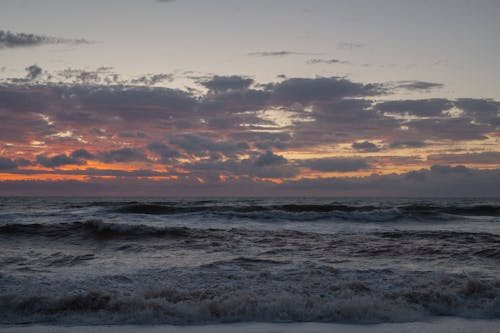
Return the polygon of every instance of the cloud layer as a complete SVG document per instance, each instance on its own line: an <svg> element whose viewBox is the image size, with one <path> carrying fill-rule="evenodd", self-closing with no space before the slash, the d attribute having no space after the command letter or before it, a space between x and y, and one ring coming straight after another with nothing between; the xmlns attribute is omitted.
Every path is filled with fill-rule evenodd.
<svg viewBox="0 0 500 333"><path fill-rule="evenodd" d="M259 83L243 75L213 75L197 79L198 89L174 89L155 85L162 81L169 82L175 78L169 74L152 74L125 82L102 75L115 75L107 69L92 71L71 70L66 73L72 77L85 75L80 80L61 83L45 81L47 76L41 67L33 65L26 68L27 76L18 80L4 81L0 86L0 120L2 124L0 135L0 171L3 189L25 188L46 185L56 191L62 190L63 182L58 185L53 181L73 182L86 190L91 183L97 190L103 183L118 191L125 182L157 193L156 182L163 182L172 187L203 188L237 194L236 188L255 193L268 190L300 194L310 189L320 195L347 193L393 195L414 187L417 194L446 193L438 184L463 193L452 181L459 181L488 196L495 191L488 184L497 178L500 164L497 140L500 136L499 104L496 100L464 98L387 99L388 94L402 88L390 84L356 82L344 77L286 78L276 82ZM407 81L403 89L429 90L437 86L424 81Z"/></svg>

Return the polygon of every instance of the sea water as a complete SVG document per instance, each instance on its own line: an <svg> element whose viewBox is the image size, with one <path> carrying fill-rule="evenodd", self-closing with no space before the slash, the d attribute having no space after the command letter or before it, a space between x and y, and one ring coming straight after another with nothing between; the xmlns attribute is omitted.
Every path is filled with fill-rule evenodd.
<svg viewBox="0 0 500 333"><path fill-rule="evenodd" d="M500 199L399 199L227 198L213 199L131 198L80 198L0 197L0 325L139 325L163 324L190 325L248 322L286 323L291 322L354 323L396 323L428 320L437 316L487 320L500 320Z"/></svg>

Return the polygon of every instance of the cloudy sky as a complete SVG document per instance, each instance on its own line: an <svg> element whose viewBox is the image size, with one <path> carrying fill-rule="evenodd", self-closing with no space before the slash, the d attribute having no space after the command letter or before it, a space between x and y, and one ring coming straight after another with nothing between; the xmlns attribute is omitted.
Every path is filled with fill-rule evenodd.
<svg viewBox="0 0 500 333"><path fill-rule="evenodd" d="M500 196L500 41L499 0L451 0L433 1L385 0L316 0L306 1L284 0L107 0L0 0L0 194L117 195L280 195L385 196Z"/></svg>

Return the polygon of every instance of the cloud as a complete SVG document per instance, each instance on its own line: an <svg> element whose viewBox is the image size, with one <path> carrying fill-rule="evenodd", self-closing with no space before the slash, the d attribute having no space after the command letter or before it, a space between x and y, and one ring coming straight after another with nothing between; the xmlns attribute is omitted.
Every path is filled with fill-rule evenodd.
<svg viewBox="0 0 500 333"><path fill-rule="evenodd" d="M17 168L17 164L13 162L10 158L0 157L0 169L1 171L8 170L16 169Z"/></svg>
<svg viewBox="0 0 500 333"><path fill-rule="evenodd" d="M39 77L42 73L42 68L36 65L32 65L24 69L27 71L27 79L30 80L34 80Z"/></svg>
<svg viewBox="0 0 500 333"><path fill-rule="evenodd" d="M323 59L313 58L315 59L311 59L306 62L308 64L350 64L350 62L336 59Z"/></svg>
<svg viewBox="0 0 500 333"><path fill-rule="evenodd" d="M86 44L91 43L84 39L70 39L60 38L42 35L38 35L30 33L16 33L4 30L0 30L0 49L4 48L27 47L38 46L46 44Z"/></svg>
<svg viewBox="0 0 500 333"><path fill-rule="evenodd" d="M431 156L425 161L432 144L432 155L447 155L448 140L464 142L471 154L488 149L494 150L496 146L487 146L498 134L498 102L490 99L451 99L385 100L392 88L387 84L370 84L356 82L344 77L285 78L264 84L258 83L243 75L221 76L217 75L195 79L209 90L197 91L152 86L155 73L137 77L143 83L139 86L119 81L109 83L102 78L111 72L110 68L86 72L72 71L68 82L48 82L48 75L33 73L34 80L0 83L0 136L2 156L18 166L8 173L27 173L30 166L43 165L54 170L42 170L53 174L70 175L68 168L57 168L66 165L92 165L107 163L107 175L119 174L125 166L117 163L127 163L127 168L164 168L171 172L151 176L176 176L187 184L193 184L202 179L207 183L220 184L222 180L251 187L272 177L292 186L290 179L323 172L388 171L382 167L405 166L399 169L416 168L430 164L451 165L461 164L476 165L475 159L491 167L498 156ZM416 148L413 156L383 156L359 157L371 152ZM286 159L287 152L311 154L342 154L342 158L315 158L308 160ZM432 178L440 169L407 174L408 179L422 177ZM479 150L476 142L468 146L468 140L486 140ZM100 172L89 169L87 175L97 177ZM335 179L334 184L353 184L345 180ZM304 182L304 187L316 183ZM377 179L392 181L391 177ZM134 178L129 172L126 177Z"/></svg>
<svg viewBox="0 0 500 333"><path fill-rule="evenodd" d="M423 117L434 116L439 116L443 115L443 112L452 108L453 104L450 100L437 98L435 99L405 100L387 101L376 104L377 109L383 112L395 114L407 114L415 116Z"/></svg>
<svg viewBox="0 0 500 333"><path fill-rule="evenodd" d="M278 56L283 57L281 56L296 55L303 55L307 53L296 52L290 51L281 50L283 51L270 51L252 52L248 53L248 55L253 56L270 57L274 56Z"/></svg>
<svg viewBox="0 0 500 333"><path fill-rule="evenodd" d="M172 74L168 74L160 73L162 74L157 74L143 75L135 79L132 79L131 82L133 84L143 84L147 86L152 86L158 83L166 81L171 83L174 79L174 75Z"/></svg>
<svg viewBox="0 0 500 333"><path fill-rule="evenodd" d="M304 160L300 162L300 165L311 169L312 170L324 172L350 172L362 170L370 168L370 165L366 159L360 158L323 158L319 159L314 159Z"/></svg>
<svg viewBox="0 0 500 333"><path fill-rule="evenodd" d="M379 148L376 144L366 141L362 141L364 142L355 142L351 145L353 149L364 152L376 152L380 150L380 146Z"/></svg>
<svg viewBox="0 0 500 333"><path fill-rule="evenodd" d="M274 99L282 103L291 104L295 102L299 102L305 104L316 102L323 102L332 101L347 97L356 97L377 95L383 93L383 88L375 84L366 84L356 83L344 78L334 77L320 77L318 78L291 78L275 84L271 86Z"/></svg>
<svg viewBox="0 0 500 333"><path fill-rule="evenodd" d="M148 144L147 148L152 152L156 154L161 159L159 160L163 163L172 163L175 158L180 156L180 154L176 151L172 149L168 146L162 143L158 142L154 142L149 144Z"/></svg>
<svg viewBox="0 0 500 333"><path fill-rule="evenodd" d="M48 157L44 155L40 155L36 156L36 162L41 165L45 167L52 168L56 168L61 166L70 165L81 165L86 164L86 162L80 159L75 159L77 158L70 157L64 154L61 154L50 157Z"/></svg>
<svg viewBox="0 0 500 333"><path fill-rule="evenodd" d="M469 153L457 154L434 154L428 155L427 159L430 163L437 164L483 164L496 165L500 166L500 151L492 151L490 152Z"/></svg>
<svg viewBox="0 0 500 333"><path fill-rule="evenodd" d="M133 148L123 148L121 149L113 150L102 152L96 154L96 158L101 161L105 163L112 163L116 162L121 163L127 162L142 161L147 161L147 157L145 155L141 150Z"/></svg>
<svg viewBox="0 0 500 333"><path fill-rule="evenodd" d="M73 151L70 156L74 159L84 159L86 160L95 158L96 157L85 149L79 149L74 151Z"/></svg>
<svg viewBox="0 0 500 333"><path fill-rule="evenodd" d="M206 155L212 153L221 153L227 156L232 156L235 154L242 154L249 148L248 144L244 142L232 142L224 140L219 140L210 137L189 133L170 135L169 142L174 146L183 150L189 154L200 156Z"/></svg>
<svg viewBox="0 0 500 333"><path fill-rule="evenodd" d="M266 151L265 153L261 155L256 159L254 164L258 167L277 166L282 165L287 163L287 160L283 157L279 155L276 155L270 151Z"/></svg>
<svg viewBox="0 0 500 333"><path fill-rule="evenodd" d="M440 89L444 87L444 84L431 82L421 81L416 80L414 81L400 81L395 84L395 88L400 89L405 89L411 91L421 91L425 92L429 91L433 89Z"/></svg>
<svg viewBox="0 0 500 333"><path fill-rule="evenodd" d="M414 136L428 140L441 140L443 139L460 141L475 140L483 140L487 139L486 134L493 130L490 125L474 123L468 118L447 118L443 119L424 119L414 120L407 123L408 129L406 132L414 132Z"/></svg>
<svg viewBox="0 0 500 333"><path fill-rule="evenodd" d="M222 183L218 177L211 178L209 182L201 183L193 177L180 177L176 180L157 181L145 178L149 175L162 175L146 170L139 170L132 173L123 172L119 173L109 172L121 177L118 179L91 178L87 181L0 181L0 195L38 195L42 194L79 196L86 195L128 195L132 193L137 195L204 196L306 196L351 197L464 197L468 196L485 197L500 197L500 169L482 170L467 168L462 166L454 167L443 165L401 174L373 175L362 177L338 177L315 179L285 180L280 184L244 177L232 178ZM105 170L94 170L96 174L107 175ZM211 168L220 168L220 171L225 172L220 164L214 164ZM203 166L199 170L206 170Z"/></svg>
<svg viewBox="0 0 500 333"><path fill-rule="evenodd" d="M253 79L246 77L234 75L232 76L220 76L216 75L210 79L205 81L201 81L200 84L204 86L211 91L218 92L222 92L230 90L239 90L248 88L254 81Z"/></svg>
<svg viewBox="0 0 500 333"><path fill-rule="evenodd" d="M473 117L476 121L490 124L493 126L500 126L499 120L500 106L500 102L489 99L481 99L463 98L456 101L455 102L456 107L464 111L465 116Z"/></svg>

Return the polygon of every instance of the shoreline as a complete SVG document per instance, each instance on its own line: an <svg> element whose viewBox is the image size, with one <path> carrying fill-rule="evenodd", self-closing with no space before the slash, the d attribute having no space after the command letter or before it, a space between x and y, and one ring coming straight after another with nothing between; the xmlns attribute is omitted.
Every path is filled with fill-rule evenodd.
<svg viewBox="0 0 500 333"><path fill-rule="evenodd" d="M94 325L90 326L40 325L0 325L0 332L9 333L95 333L99 332L110 333L131 333L135 332L150 333L228 333L232 332L241 333L301 333L305 332L324 333L394 333L398 332L415 333L419 332L432 333L481 333L500 332L500 319L487 320L481 319L467 319L455 317L439 317L424 321L397 323L361 324L319 323L314 322L306 323L267 323L253 322L179 326L175 325Z"/></svg>

